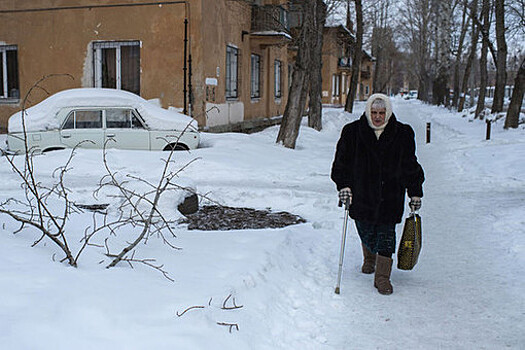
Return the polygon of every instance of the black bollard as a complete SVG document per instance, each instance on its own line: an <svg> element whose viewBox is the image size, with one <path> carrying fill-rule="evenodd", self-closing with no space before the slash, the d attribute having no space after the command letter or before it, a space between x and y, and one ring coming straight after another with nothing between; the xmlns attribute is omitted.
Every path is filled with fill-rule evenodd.
<svg viewBox="0 0 525 350"><path fill-rule="evenodd" d="M491 134L491 124L490 120L486 120L486 126L487 124L486 133L486 140L490 140Z"/></svg>
<svg viewBox="0 0 525 350"><path fill-rule="evenodd" d="M426 127L426 143L430 143L431 139L431 123L429 122L427 122Z"/></svg>

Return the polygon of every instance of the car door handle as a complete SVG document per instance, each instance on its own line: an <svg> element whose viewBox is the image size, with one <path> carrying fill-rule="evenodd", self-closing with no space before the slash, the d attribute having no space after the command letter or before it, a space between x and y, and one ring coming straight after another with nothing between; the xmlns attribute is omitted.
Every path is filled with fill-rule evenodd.
<svg viewBox="0 0 525 350"><path fill-rule="evenodd" d="M72 136L70 135L62 135L62 138L69 138Z"/></svg>
<svg viewBox="0 0 525 350"><path fill-rule="evenodd" d="M107 134L106 136L110 138L116 137L115 136L115 134Z"/></svg>

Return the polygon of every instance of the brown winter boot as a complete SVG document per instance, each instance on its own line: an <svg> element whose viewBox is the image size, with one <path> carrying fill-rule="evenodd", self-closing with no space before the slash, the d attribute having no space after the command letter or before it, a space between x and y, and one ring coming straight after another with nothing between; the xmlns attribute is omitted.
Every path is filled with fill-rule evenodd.
<svg viewBox="0 0 525 350"><path fill-rule="evenodd" d="M374 273L375 269L376 261L376 254L372 253L363 243L362 246L364 261L362 267L362 273L366 274L370 274Z"/></svg>
<svg viewBox="0 0 525 350"><path fill-rule="evenodd" d="M374 286L377 288L379 293L384 295L388 295L393 293L393 287L390 282L390 278L393 260L394 259L385 256L377 255L376 271L374 281Z"/></svg>

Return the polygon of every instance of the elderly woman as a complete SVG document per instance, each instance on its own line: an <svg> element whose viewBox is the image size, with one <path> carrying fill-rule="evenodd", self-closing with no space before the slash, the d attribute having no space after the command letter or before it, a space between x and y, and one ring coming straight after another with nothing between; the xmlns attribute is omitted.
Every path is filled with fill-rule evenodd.
<svg viewBox="0 0 525 350"><path fill-rule="evenodd" d="M413 129L408 125L398 122L393 113L390 99L382 94L374 94L368 99L365 112L360 119L346 125L338 142L335 157L332 168L331 177L336 184L340 200L346 203L350 216L355 222L362 244L364 259L362 272L368 274L375 273L374 284L380 294L390 294L394 291L390 281L392 263L392 255L395 251L396 242L395 225L401 222L404 209L405 193L410 197L410 206L414 211L421 207L422 188L424 173L415 153L415 137Z"/></svg>

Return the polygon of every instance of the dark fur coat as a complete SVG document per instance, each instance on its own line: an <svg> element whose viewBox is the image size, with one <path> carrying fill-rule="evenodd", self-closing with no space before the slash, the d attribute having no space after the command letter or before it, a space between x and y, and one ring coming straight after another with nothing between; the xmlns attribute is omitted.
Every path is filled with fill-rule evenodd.
<svg viewBox="0 0 525 350"><path fill-rule="evenodd" d="M413 129L408 125L401 123L392 115L378 140L373 130L369 125L365 114L360 119L348 124L343 128L341 136L338 142L334 161L332 166L331 177L339 190L350 186L353 196L349 210L350 216L355 220L379 224L392 224L401 222L405 204L405 192L410 197L414 196L423 197L422 185L424 181L424 172L416 157L415 150L415 135Z"/></svg>

